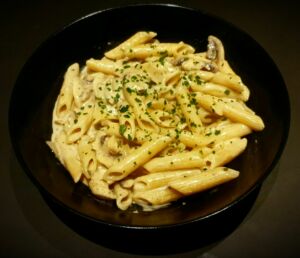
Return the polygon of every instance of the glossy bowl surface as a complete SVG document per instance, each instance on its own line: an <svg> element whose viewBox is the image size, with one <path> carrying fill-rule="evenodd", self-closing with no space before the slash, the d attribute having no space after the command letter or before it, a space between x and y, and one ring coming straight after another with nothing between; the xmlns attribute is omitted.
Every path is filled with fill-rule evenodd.
<svg viewBox="0 0 300 258"><path fill-rule="evenodd" d="M236 27L223 20L200 11L171 5L136 5L105 10L93 13L70 24L44 42L33 54L23 68L16 82L11 98L9 116L9 122L11 138L17 157L24 169L42 193L70 212L95 223L108 225L116 228L145 229L166 228L185 225L206 220L242 201L255 187L261 184L279 159L287 139L290 120L290 110L288 94L283 80L278 69L266 51L251 37ZM192 45L199 51L206 51L207 35L214 35L221 39L225 46L226 58L250 89L251 95L248 103L264 120L266 127L264 131L250 135L248 139L248 146L245 152L228 166L241 171L239 179L223 185L214 190L199 194L177 202L166 208L151 213L147 212L134 213L130 211L120 211L112 203L96 200L85 186L79 184L75 185L68 173L59 163L45 143L50 138L53 105L58 95L63 79L63 75L69 65L77 61L83 65L86 59L101 57L104 52L140 30L149 30L157 32L159 40L170 42L183 41Z"/></svg>

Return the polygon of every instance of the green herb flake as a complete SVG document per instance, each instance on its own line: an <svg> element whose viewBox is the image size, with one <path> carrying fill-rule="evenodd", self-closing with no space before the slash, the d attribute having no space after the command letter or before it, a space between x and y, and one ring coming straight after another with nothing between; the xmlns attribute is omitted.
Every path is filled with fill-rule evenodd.
<svg viewBox="0 0 300 258"><path fill-rule="evenodd" d="M199 75L196 75L195 78L195 82L198 84L196 85L201 85L202 83L202 82Z"/></svg>
<svg viewBox="0 0 300 258"><path fill-rule="evenodd" d="M126 91L130 94L134 92L134 90L128 87L127 86Z"/></svg>
<svg viewBox="0 0 300 258"><path fill-rule="evenodd" d="M137 76L133 75L131 78L132 83L133 82L137 81L138 77L137 79Z"/></svg>
<svg viewBox="0 0 300 258"><path fill-rule="evenodd" d="M188 81L186 80L185 79L182 83L183 86L189 86L190 85Z"/></svg>
<svg viewBox="0 0 300 258"><path fill-rule="evenodd" d="M168 55L168 51L162 51L164 52L160 52L160 56L159 60L158 60L161 65L164 65L165 59Z"/></svg>
<svg viewBox="0 0 300 258"><path fill-rule="evenodd" d="M121 135L125 135L124 134L127 128L126 125L122 124L119 126L119 132Z"/></svg>
<svg viewBox="0 0 300 258"><path fill-rule="evenodd" d="M218 135L222 132L219 130L215 130L214 134L217 135Z"/></svg>
<svg viewBox="0 0 300 258"><path fill-rule="evenodd" d="M125 105L127 106L122 106L119 111L122 113L124 113L128 111L129 107L129 105Z"/></svg>
<svg viewBox="0 0 300 258"><path fill-rule="evenodd" d="M191 105L195 105L196 107L197 103L197 102L195 98L192 98L190 101L190 102Z"/></svg>
<svg viewBox="0 0 300 258"><path fill-rule="evenodd" d="M230 90L227 89L223 92L227 95L231 94L230 93Z"/></svg>
<svg viewBox="0 0 300 258"><path fill-rule="evenodd" d="M120 98L120 94L118 93L117 93L114 98L114 102L117 103L118 102Z"/></svg>

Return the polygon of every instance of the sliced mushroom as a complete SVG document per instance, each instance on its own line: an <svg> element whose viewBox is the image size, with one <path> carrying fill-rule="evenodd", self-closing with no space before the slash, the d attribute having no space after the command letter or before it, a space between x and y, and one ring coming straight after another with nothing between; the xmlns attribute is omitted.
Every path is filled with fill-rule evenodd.
<svg viewBox="0 0 300 258"><path fill-rule="evenodd" d="M224 48L222 42L216 37L211 35L208 37L207 54L207 58L211 60L215 63L216 63L219 68L225 60L225 55Z"/></svg>

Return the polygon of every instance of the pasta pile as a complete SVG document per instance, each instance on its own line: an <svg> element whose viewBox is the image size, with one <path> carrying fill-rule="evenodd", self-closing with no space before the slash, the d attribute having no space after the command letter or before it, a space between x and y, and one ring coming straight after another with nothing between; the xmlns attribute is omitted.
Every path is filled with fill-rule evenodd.
<svg viewBox="0 0 300 258"><path fill-rule="evenodd" d="M251 93L225 59L225 54L222 42L214 36L209 36L207 51L196 53L193 47L183 42L175 43L162 43L157 40L155 32L140 31L116 47L106 53L102 59L88 59L84 67L80 68L78 63L72 64L66 71L63 84L54 107L52 127L53 131L51 138L47 143L60 161L69 172L75 183L81 182L88 186L94 195L103 199L114 200L119 209L126 210L134 203L149 211L163 207L180 198L212 188L238 177L240 172L223 166L244 151L248 142L245 136L253 131L261 131L264 127L263 120L245 104Z"/></svg>

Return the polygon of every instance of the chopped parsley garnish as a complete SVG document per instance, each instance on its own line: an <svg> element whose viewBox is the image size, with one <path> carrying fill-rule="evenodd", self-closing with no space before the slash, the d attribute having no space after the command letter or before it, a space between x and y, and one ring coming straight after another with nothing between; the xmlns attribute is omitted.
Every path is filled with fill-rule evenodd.
<svg viewBox="0 0 300 258"><path fill-rule="evenodd" d="M127 106L123 106L120 108L120 112L123 113L127 112L129 108L129 105L125 105Z"/></svg>
<svg viewBox="0 0 300 258"><path fill-rule="evenodd" d="M164 52L160 52L160 56L159 60L158 60L161 65L164 65L165 59L168 55L168 51L162 51Z"/></svg>
<svg viewBox="0 0 300 258"><path fill-rule="evenodd" d="M128 87L126 89L127 92L131 94L131 93L135 92L135 90Z"/></svg>
<svg viewBox="0 0 300 258"><path fill-rule="evenodd" d="M222 132L219 130L215 130L214 134L217 135L218 135Z"/></svg>
<svg viewBox="0 0 300 258"><path fill-rule="evenodd" d="M132 83L133 82L137 81L138 77L137 79L137 76L133 75L131 78Z"/></svg>
<svg viewBox="0 0 300 258"><path fill-rule="evenodd" d="M197 102L195 98L192 98L190 101L190 102L191 105L195 105L196 107L197 103Z"/></svg>
<svg viewBox="0 0 300 258"><path fill-rule="evenodd" d="M203 84L202 83L202 82L199 75L196 75L195 78L195 82L199 85Z"/></svg>
<svg viewBox="0 0 300 258"><path fill-rule="evenodd" d="M117 93L114 98L114 102L117 103L118 102L120 98L120 94L118 93Z"/></svg>
<svg viewBox="0 0 300 258"><path fill-rule="evenodd" d="M182 85L187 86L189 86L191 84L187 81L189 80L183 80Z"/></svg>
<svg viewBox="0 0 300 258"><path fill-rule="evenodd" d="M132 141L132 137L129 133L128 136L127 136L129 141Z"/></svg>
<svg viewBox="0 0 300 258"><path fill-rule="evenodd" d="M122 124L119 126L119 132L121 135L125 135L124 134L127 128L126 125Z"/></svg>

